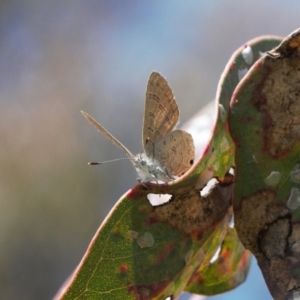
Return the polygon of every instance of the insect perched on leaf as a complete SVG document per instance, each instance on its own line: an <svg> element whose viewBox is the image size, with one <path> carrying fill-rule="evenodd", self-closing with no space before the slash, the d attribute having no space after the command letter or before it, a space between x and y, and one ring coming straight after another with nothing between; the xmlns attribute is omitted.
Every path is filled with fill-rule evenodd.
<svg viewBox="0 0 300 300"><path fill-rule="evenodd" d="M129 157L137 171L138 175L138 181L142 182L157 181L169 182L184 174L191 166L194 160L194 145L192 137L189 133L181 130L176 130L172 131L178 121L179 115L179 110L172 91L165 78L157 72L153 72L150 76L147 87L142 137L143 143L144 153L134 155L120 142L114 137L101 125L85 112L81 111L85 118L103 134L120 148L124 150ZM103 164L102 163L90 163L90 165Z"/></svg>

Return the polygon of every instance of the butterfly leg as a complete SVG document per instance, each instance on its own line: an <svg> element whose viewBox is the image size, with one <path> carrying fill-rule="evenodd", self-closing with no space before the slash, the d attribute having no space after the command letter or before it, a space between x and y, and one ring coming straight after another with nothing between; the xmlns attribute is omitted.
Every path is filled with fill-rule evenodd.
<svg viewBox="0 0 300 300"><path fill-rule="evenodd" d="M146 188L149 189L149 187L144 184L142 180L142 179L139 178L136 180Z"/></svg>
<svg viewBox="0 0 300 300"><path fill-rule="evenodd" d="M174 176L170 175L166 167L165 170L165 174L170 180L174 180L175 179Z"/></svg>
<svg viewBox="0 0 300 300"><path fill-rule="evenodd" d="M173 180L174 178L171 177L168 173L166 168L163 169L159 167L156 168L157 173L159 172L164 175L167 180L168 178L168 182L169 181ZM166 180L162 180L166 182L167 182Z"/></svg>

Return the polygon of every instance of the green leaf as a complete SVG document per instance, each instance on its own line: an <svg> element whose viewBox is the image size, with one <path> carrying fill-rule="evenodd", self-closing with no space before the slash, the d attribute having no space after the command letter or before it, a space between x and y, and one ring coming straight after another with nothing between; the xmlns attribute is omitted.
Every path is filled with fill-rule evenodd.
<svg viewBox="0 0 300 300"><path fill-rule="evenodd" d="M279 46L256 62L238 86L232 99L229 119L230 131L236 145L236 180L234 192L234 210L237 230L240 238L246 248L250 250L256 257L270 291L274 299L298 299L300 295L299 285L300 279L299 267L300 209L300 182L299 178L300 130L300 71L300 30L298 29L283 40Z"/></svg>
<svg viewBox="0 0 300 300"><path fill-rule="evenodd" d="M244 282L247 276L250 262L251 254L249 251L245 251L237 236L235 229L229 228L227 232L224 240L220 246L220 252L217 259L207 265L202 264L199 269L195 271L190 279L189 283L185 290L189 292L205 295L214 295L228 291L236 287L243 282Z"/></svg>
<svg viewBox="0 0 300 300"><path fill-rule="evenodd" d="M232 177L227 172L234 164L234 147L228 131L228 119L229 101L234 90L239 81L238 70L244 66L246 60L242 58L243 46L231 58L221 78L217 95L218 113L211 140L201 157L187 174L168 185L147 184L147 186L137 185L121 198L112 210L97 232L79 266L57 299L164 299L170 296L177 297L184 289L198 293L216 294L234 288L246 278L250 258L249 253L245 252L238 239L234 229L230 229L228 224L232 214L231 202L232 194ZM171 198L168 203L158 206L152 206L148 200L149 194L160 195L168 194ZM213 177L218 179L218 184L213 187L207 195L199 195L207 183ZM216 262L209 262L221 244L221 254Z"/></svg>
<svg viewBox="0 0 300 300"><path fill-rule="evenodd" d="M146 198L149 191L139 186L122 198L113 209L112 213L103 224L90 246L69 287L62 299L163 299L171 295L179 295L185 286L196 266L202 262L205 256L205 250L214 239L214 243L219 244L227 225L228 217L200 234L200 232L188 235L166 224L157 222L154 209Z"/></svg>

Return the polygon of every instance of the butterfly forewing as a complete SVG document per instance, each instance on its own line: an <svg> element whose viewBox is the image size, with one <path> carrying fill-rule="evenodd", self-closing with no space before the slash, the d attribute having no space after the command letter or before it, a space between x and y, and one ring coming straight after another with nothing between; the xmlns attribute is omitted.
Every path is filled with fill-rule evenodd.
<svg viewBox="0 0 300 300"><path fill-rule="evenodd" d="M167 81L159 73L153 72L150 76L147 87L146 95L144 119L143 128L143 143L144 149L148 157L154 157L154 144L161 140L164 137L172 130L178 121L179 114L179 110L172 91Z"/></svg>
<svg viewBox="0 0 300 300"><path fill-rule="evenodd" d="M119 141L113 136L101 125L87 113L83 111L80 112L83 114L83 115L88 121L91 124L100 132L106 137L110 140L112 141L112 143L119 147L121 149L125 151L131 159L134 159L134 155Z"/></svg>
<svg viewBox="0 0 300 300"><path fill-rule="evenodd" d="M176 176L180 176L184 174L192 166L194 159L195 153L193 140L192 136L188 133L184 131L180 130L175 130L169 133L154 146L155 158L160 164L162 166L166 167L168 173L171 177Z"/></svg>

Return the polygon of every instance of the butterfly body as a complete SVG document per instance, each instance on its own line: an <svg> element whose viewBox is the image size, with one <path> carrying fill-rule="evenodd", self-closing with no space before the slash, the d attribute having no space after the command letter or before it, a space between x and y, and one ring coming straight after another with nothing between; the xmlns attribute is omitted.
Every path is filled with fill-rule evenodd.
<svg viewBox="0 0 300 300"><path fill-rule="evenodd" d="M140 153L142 154L137 154L134 158L133 163L137 172L138 176L137 180L142 183L144 182L155 181L161 181L166 182L176 179L174 178L169 176L165 167L160 164L159 162L152 158L150 158L144 153Z"/></svg>
<svg viewBox="0 0 300 300"><path fill-rule="evenodd" d="M158 72L153 72L150 76L147 87L143 129L142 136L144 153L134 155L120 142L114 137L102 126L85 112L82 112L86 119L117 146L126 152L133 164L138 174L138 181L142 182L157 181L169 182L182 175L190 168L193 163L194 157L194 147L193 140L190 134L181 130L176 130L172 131L178 122L179 114L179 110L172 91L166 80Z"/></svg>

